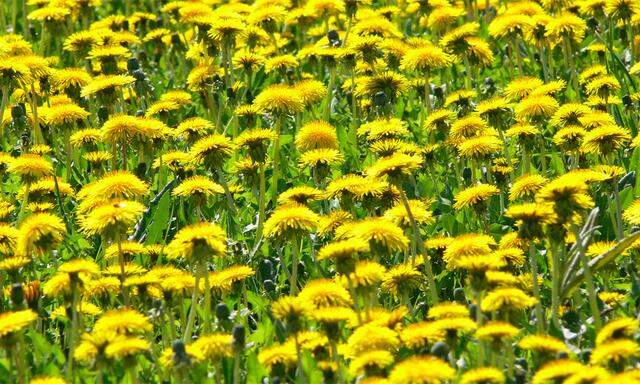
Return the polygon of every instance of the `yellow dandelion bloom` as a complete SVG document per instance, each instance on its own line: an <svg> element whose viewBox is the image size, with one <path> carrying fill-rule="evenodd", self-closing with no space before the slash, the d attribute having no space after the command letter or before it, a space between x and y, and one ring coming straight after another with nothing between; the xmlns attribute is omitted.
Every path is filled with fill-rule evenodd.
<svg viewBox="0 0 640 384"><path fill-rule="evenodd" d="M390 383L395 384L415 384L438 383L443 383L453 379L455 375L455 370L447 363L437 358L430 356L413 356L395 365L391 371L389 378Z"/></svg>
<svg viewBox="0 0 640 384"><path fill-rule="evenodd" d="M0 314L0 339L10 334L18 331L24 328L37 319L38 317L36 313L29 309L26 310L10 311Z"/></svg>
<svg viewBox="0 0 640 384"><path fill-rule="evenodd" d="M454 209L461 209L467 207L477 207L481 203L485 202L492 196L497 195L500 191L496 186L487 184L478 184L478 185L469 187L459 192L454 197L455 200Z"/></svg>
<svg viewBox="0 0 640 384"><path fill-rule="evenodd" d="M42 256L57 246L63 239L66 233L66 228L64 222L58 217L49 213L39 213L28 216L20 226L16 247L16 255L31 257L34 256Z"/></svg>
<svg viewBox="0 0 640 384"><path fill-rule="evenodd" d="M227 244L226 234L218 225L211 223L198 223L183 228L177 232L173 239L167 246L165 250L167 256L172 259L182 258L199 260L203 258L209 258L213 256L221 257L226 253Z"/></svg>

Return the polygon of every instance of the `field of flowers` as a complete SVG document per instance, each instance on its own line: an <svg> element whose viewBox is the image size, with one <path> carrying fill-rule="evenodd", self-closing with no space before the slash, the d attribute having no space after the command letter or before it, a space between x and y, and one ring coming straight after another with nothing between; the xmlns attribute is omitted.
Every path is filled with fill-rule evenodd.
<svg viewBox="0 0 640 384"><path fill-rule="evenodd" d="M316 383L361 384L640 383L640 181L636 175L640 166L640 0L398 0L2 0L0 12L0 383L36 384L113 383Z"/></svg>

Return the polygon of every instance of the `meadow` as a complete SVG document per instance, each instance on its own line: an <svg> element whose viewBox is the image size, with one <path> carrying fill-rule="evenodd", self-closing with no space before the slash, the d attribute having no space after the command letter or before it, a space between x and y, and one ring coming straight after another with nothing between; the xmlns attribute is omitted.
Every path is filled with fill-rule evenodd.
<svg viewBox="0 0 640 384"><path fill-rule="evenodd" d="M640 0L521 0L2 0L0 10L0 384L173 383L501 384L505 383L566 384L640 383L640 142L638 127L640 100Z"/></svg>

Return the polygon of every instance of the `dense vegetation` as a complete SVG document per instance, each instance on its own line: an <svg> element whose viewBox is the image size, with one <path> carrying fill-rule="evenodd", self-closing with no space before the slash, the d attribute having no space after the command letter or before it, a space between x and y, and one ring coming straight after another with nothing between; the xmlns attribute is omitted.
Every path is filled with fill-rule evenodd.
<svg viewBox="0 0 640 384"><path fill-rule="evenodd" d="M0 5L0 274L0 383L359 383L363 384L482 383L640 383L639 305L640 205L638 110L640 0L447 1L309 0L228 0L4 0Z"/></svg>

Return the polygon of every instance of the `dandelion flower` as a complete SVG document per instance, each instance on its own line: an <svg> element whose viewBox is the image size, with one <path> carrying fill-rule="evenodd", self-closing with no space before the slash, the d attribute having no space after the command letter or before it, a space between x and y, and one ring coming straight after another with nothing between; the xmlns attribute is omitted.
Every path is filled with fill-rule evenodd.
<svg viewBox="0 0 640 384"><path fill-rule="evenodd" d="M264 228L265 235L269 237L280 237L287 238L294 235L312 231L316 227L319 216L306 206L298 205L286 205L276 209L269 218L265 221Z"/></svg>
<svg viewBox="0 0 640 384"><path fill-rule="evenodd" d="M351 231L353 238L363 240L368 242L373 250L380 251L380 250L399 251L407 249L409 241L401 228L389 220L384 218L369 218L356 223Z"/></svg>
<svg viewBox="0 0 640 384"><path fill-rule="evenodd" d="M286 85L272 85L265 89L254 99L253 104L260 110L272 113L278 116L300 112L304 109L304 105L303 100L299 92L291 87Z"/></svg>
<svg viewBox="0 0 640 384"><path fill-rule="evenodd" d="M505 376L503 372L499 369L492 367L483 367L479 368L476 368L468 371L463 374L459 384L502 384L506 382Z"/></svg>
<svg viewBox="0 0 640 384"><path fill-rule="evenodd" d="M542 334L544 335L528 335L522 338L518 343L518 347L524 350L528 350L546 353L551 353L568 352L569 350L567 346L563 341L551 336Z"/></svg>
<svg viewBox="0 0 640 384"><path fill-rule="evenodd" d="M531 307L536 303L536 299L528 296L522 291L516 288L498 288L488 293L482 301L481 306L482 311L487 312L496 311L505 308L513 310L518 309L525 309Z"/></svg>
<svg viewBox="0 0 640 384"><path fill-rule="evenodd" d="M628 339L620 339L616 340L609 340L597 346L593 350L589 361L593 364L605 365L610 362L617 363L623 360L636 357L640 354L640 345L635 341Z"/></svg>
<svg viewBox="0 0 640 384"><path fill-rule="evenodd" d="M97 334L102 333L108 333L112 332L123 335L137 334L150 331L154 328L148 318L137 310L129 308L121 308L123 309L112 310L105 313L98 319L94 325L93 332Z"/></svg>
<svg viewBox="0 0 640 384"><path fill-rule="evenodd" d="M296 136L296 147L302 152L315 149L337 149L338 145L338 140L335 128L327 122L318 120L304 124Z"/></svg>
<svg viewBox="0 0 640 384"><path fill-rule="evenodd" d="M95 235L100 234L112 237L126 233L139 219L145 210L143 205L135 201L117 200L100 205L89 212L81 218L81 226L84 232L89 235Z"/></svg>
<svg viewBox="0 0 640 384"><path fill-rule="evenodd" d="M39 155L33 154L24 154L19 157L12 160L9 164L8 171L23 178L26 182L30 183L42 177L47 176L53 173L53 167L51 163Z"/></svg>
<svg viewBox="0 0 640 384"><path fill-rule="evenodd" d="M631 136L626 129L613 125L605 125L592 129L585 134L581 147L581 149L584 153L608 156L615 151L622 148L627 143L631 140Z"/></svg>
<svg viewBox="0 0 640 384"><path fill-rule="evenodd" d="M216 194L220 194L224 193L224 188L207 177L199 176L193 176L186 179L176 186L172 192L172 196L187 197L210 197Z"/></svg>
<svg viewBox="0 0 640 384"><path fill-rule="evenodd" d="M180 258L200 260L204 258L209 258L213 256L220 257L226 253L227 244L225 232L216 224L203 222L185 227L178 231L172 240L165 249L166 255L171 259L176 259Z"/></svg>
<svg viewBox="0 0 640 384"><path fill-rule="evenodd" d="M456 194L454 208L457 209L461 209L467 207L476 207L487 200L492 196L497 195L500 191L496 186L487 184L478 184L478 185L467 188Z"/></svg>
<svg viewBox="0 0 640 384"><path fill-rule="evenodd" d="M5 337L10 334L18 331L24 328L37 319L38 317L36 313L29 309L26 310L10 311L0 314L0 338Z"/></svg>
<svg viewBox="0 0 640 384"><path fill-rule="evenodd" d="M42 256L57 246L63 239L66 233L66 227L62 220L58 217L49 213L39 213L28 216L20 226L17 240L16 251L16 255L27 256L37 255Z"/></svg>
<svg viewBox="0 0 640 384"><path fill-rule="evenodd" d="M437 358L430 356L414 356L396 364L393 368L389 376L389 381L393 384L417 384L442 383L451 380L455 377L455 370L447 363Z"/></svg>

